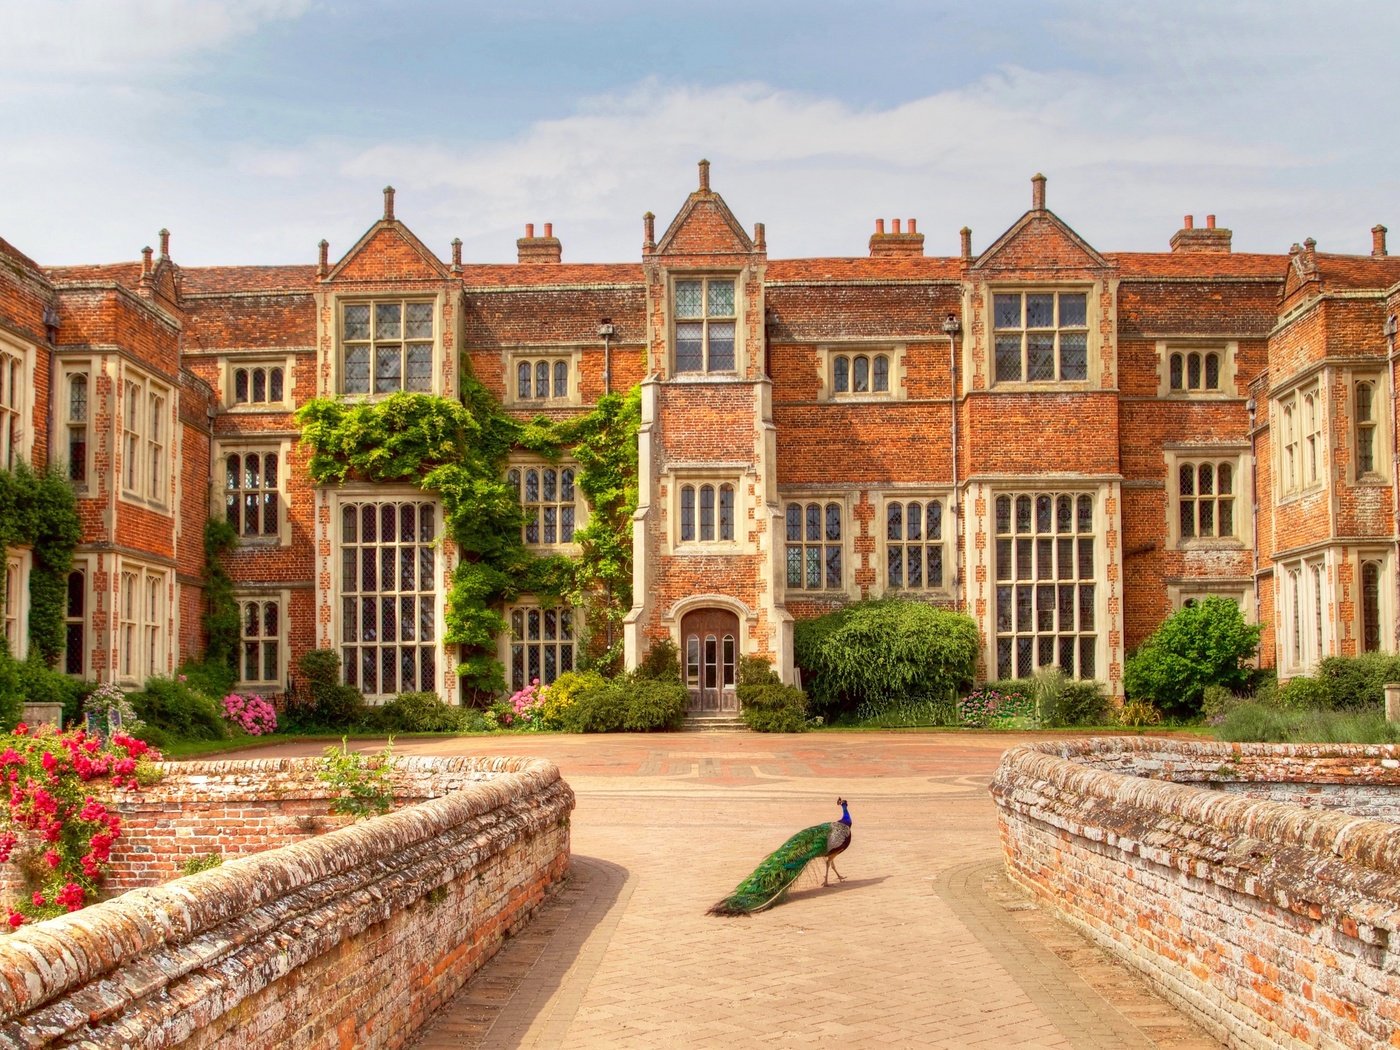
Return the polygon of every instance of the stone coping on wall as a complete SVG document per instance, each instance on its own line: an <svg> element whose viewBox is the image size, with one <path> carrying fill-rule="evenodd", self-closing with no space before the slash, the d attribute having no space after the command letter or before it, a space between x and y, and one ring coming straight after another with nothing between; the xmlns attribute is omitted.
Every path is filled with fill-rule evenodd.
<svg viewBox="0 0 1400 1050"><path fill-rule="evenodd" d="M1400 750L1392 746L1234 744L1154 738L1111 738L1039 743L1007 750L991 783L1010 875L1149 978L1231 1045L1264 1047L1302 1045L1380 1046L1400 1038L1400 974L1390 950L1400 945L1400 824L1344 811L1344 795L1323 810L1278 800L1292 790L1312 800L1319 785L1353 783L1389 797L1400 781ZM1275 785L1284 793L1261 799L1244 797L1229 788L1242 783ZM1400 819L1400 806L1386 803L1380 810Z"/></svg>
<svg viewBox="0 0 1400 1050"><path fill-rule="evenodd" d="M549 840L531 872L517 858L502 879L501 896L522 897L519 886L538 887L561 877L567 862L567 824L574 797L553 762L536 759L405 759L395 760L394 789L404 808L152 887L132 890L110 900L0 937L0 1044L29 1046L86 1041L83 1045L174 1046L311 961L328 955L346 942L426 901L437 904L453 887L466 913L491 911L469 896L492 862L525 842ZM315 759L168 763L161 785L170 797L283 797L316 792L328 799L327 786L315 779ZM514 919L493 917L493 929Z"/></svg>

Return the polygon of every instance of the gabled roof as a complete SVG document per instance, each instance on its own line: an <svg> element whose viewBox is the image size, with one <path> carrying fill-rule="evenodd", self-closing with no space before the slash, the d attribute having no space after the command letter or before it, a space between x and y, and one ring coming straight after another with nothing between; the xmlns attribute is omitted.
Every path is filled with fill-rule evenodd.
<svg viewBox="0 0 1400 1050"><path fill-rule="evenodd" d="M752 254L755 250L754 244L722 198L709 187L709 162L701 160L700 165L700 187L690 194L655 248L655 254Z"/></svg>
<svg viewBox="0 0 1400 1050"><path fill-rule="evenodd" d="M365 280L450 279L452 275L447 267L402 223L392 218L383 218L374 224L329 272L327 280Z"/></svg>
<svg viewBox="0 0 1400 1050"><path fill-rule="evenodd" d="M0 237L0 255L9 259L35 274L40 274L44 272L40 266L4 239Z"/></svg>
<svg viewBox="0 0 1400 1050"><path fill-rule="evenodd" d="M55 283L115 283L134 289L139 286L142 273L142 263L138 261L102 264L49 267L46 272Z"/></svg>
<svg viewBox="0 0 1400 1050"><path fill-rule="evenodd" d="M1113 265L1049 209L1034 208L1025 214L978 257L972 265L972 270L992 270L1001 268L1030 269L1108 269Z"/></svg>

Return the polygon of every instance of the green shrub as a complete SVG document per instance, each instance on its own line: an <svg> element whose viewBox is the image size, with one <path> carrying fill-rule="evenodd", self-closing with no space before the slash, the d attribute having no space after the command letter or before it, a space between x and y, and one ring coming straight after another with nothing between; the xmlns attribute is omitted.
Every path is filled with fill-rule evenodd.
<svg viewBox="0 0 1400 1050"><path fill-rule="evenodd" d="M18 664L0 644L0 732L12 730L22 718L25 695L22 688Z"/></svg>
<svg viewBox="0 0 1400 1050"><path fill-rule="evenodd" d="M1031 677L1031 689L1028 695L1034 705L1035 717L1042 726L1065 725L1066 721L1060 711L1061 699L1066 686L1072 680L1059 666L1046 666L1038 669Z"/></svg>
<svg viewBox="0 0 1400 1050"><path fill-rule="evenodd" d="M1118 713L1118 720L1122 725L1134 728L1141 728L1147 726L1160 724L1162 720L1161 712L1151 703L1140 700L1126 702Z"/></svg>
<svg viewBox="0 0 1400 1050"><path fill-rule="evenodd" d="M1059 697L1057 713L1060 720L1057 724L1070 726L1087 725L1103 725L1110 721L1111 704L1101 684L1096 681L1081 680L1067 682Z"/></svg>
<svg viewBox="0 0 1400 1050"><path fill-rule="evenodd" d="M660 639L653 642L641 661L631 674L633 679L672 682L679 682L681 678L678 647L671 639Z"/></svg>
<svg viewBox="0 0 1400 1050"><path fill-rule="evenodd" d="M1306 676L1295 676L1278 689L1278 707L1289 710L1324 710L1333 707L1331 702L1332 696L1327 684L1319 679Z"/></svg>
<svg viewBox="0 0 1400 1050"><path fill-rule="evenodd" d="M62 720L64 725L75 723L80 720L83 700L95 687L93 683L74 678L49 667L39 658L33 656L25 660L12 662L17 679L20 699L28 703L52 703L61 704L63 708ZM4 705L4 700L0 697L0 710ZM3 714L0 714L0 724L3 724Z"/></svg>
<svg viewBox="0 0 1400 1050"><path fill-rule="evenodd" d="M618 680L603 681L595 687L579 689L574 695L572 704L561 712L561 728L569 732L582 733L610 732L620 730L628 717L628 694L624 683Z"/></svg>
<svg viewBox="0 0 1400 1050"><path fill-rule="evenodd" d="M741 705L742 717L749 728L757 732L775 732L790 733L801 732L806 730L807 696L801 689L775 681L762 684L742 684L737 687L737 695Z"/></svg>
<svg viewBox="0 0 1400 1050"><path fill-rule="evenodd" d="M392 755L392 741L374 756L349 751L347 739L343 738L340 747L327 746L315 775L335 792L330 808L333 813L360 818L386 813L392 808L393 792L390 776L394 763Z"/></svg>
<svg viewBox="0 0 1400 1050"><path fill-rule="evenodd" d="M189 686L187 682L159 677L147 678L143 691L130 693L128 698L136 714L151 728L158 730L170 740L217 740L227 738L231 733L221 714L219 702Z"/></svg>
<svg viewBox="0 0 1400 1050"><path fill-rule="evenodd" d="M434 692L409 692L400 694L374 712L374 721L378 727L390 732L454 732L462 725L458 709L443 702Z"/></svg>
<svg viewBox="0 0 1400 1050"><path fill-rule="evenodd" d="M597 671L567 671L544 689L540 715L540 727L548 729L561 729L565 727L566 713L575 703L578 695L583 692L600 688L605 684L605 679Z"/></svg>
<svg viewBox="0 0 1400 1050"><path fill-rule="evenodd" d="M688 702L688 690L679 682L655 680L640 680L626 684L626 708L622 728L629 731L677 730L684 721Z"/></svg>
<svg viewBox="0 0 1400 1050"><path fill-rule="evenodd" d="M283 723L287 728L303 729L320 728L342 729L358 724L367 717L367 706L359 690L340 681L340 654L331 648L305 652L297 663L301 679L285 707Z"/></svg>
<svg viewBox="0 0 1400 1050"><path fill-rule="evenodd" d="M1256 703L1243 703L1230 710L1215 733L1219 740L1228 741L1282 742L1287 741L1291 719L1290 714L1276 707L1269 707Z"/></svg>
<svg viewBox="0 0 1400 1050"><path fill-rule="evenodd" d="M1400 727L1386 721L1383 711L1331 710L1324 709L1292 710L1265 707L1255 703L1245 703L1230 711L1217 731L1217 738L1226 741L1247 741L1277 743L1332 743L1387 744L1400 743Z"/></svg>
<svg viewBox="0 0 1400 1050"><path fill-rule="evenodd" d="M1216 685L1211 685L1206 687L1203 693L1202 712L1207 721L1217 724L1232 710L1242 702L1241 698L1224 686Z"/></svg>
<svg viewBox="0 0 1400 1050"><path fill-rule="evenodd" d="M737 686L741 687L746 686L771 685L780 684L781 680L777 672L772 667L771 662L767 657L742 655L739 658Z"/></svg>
<svg viewBox="0 0 1400 1050"><path fill-rule="evenodd" d="M1326 687L1328 698L1325 705L1335 709L1384 709L1384 683L1400 681L1400 657L1393 653L1373 652L1350 657L1330 657L1323 660L1319 667L1317 677Z"/></svg>
<svg viewBox="0 0 1400 1050"><path fill-rule="evenodd" d="M177 679L182 676L186 684L207 696L220 700L234 691L236 673L226 664L217 661L205 660L188 662L177 668Z"/></svg>
<svg viewBox="0 0 1400 1050"><path fill-rule="evenodd" d="M813 705L820 709L852 710L867 702L878 710L907 697L931 698L950 695L970 679L978 654L978 633L973 619L962 614L946 611L921 602L898 599L879 599L854 604L814 620L800 622L795 629L795 649Z"/></svg>
<svg viewBox="0 0 1400 1050"><path fill-rule="evenodd" d="M1251 673L1245 662L1256 653L1261 627L1245 623L1239 607L1228 599L1213 595L1175 612L1163 622L1149 639L1126 661L1124 688L1129 699L1147 700L1163 712L1174 717L1189 718L1200 714L1205 687L1213 684L1235 689L1246 687Z"/></svg>
<svg viewBox="0 0 1400 1050"><path fill-rule="evenodd" d="M1029 676L1024 678L1012 678L989 681L982 686L983 689L1003 694L1018 694L1028 697L1033 695L1034 689L1034 678Z"/></svg>

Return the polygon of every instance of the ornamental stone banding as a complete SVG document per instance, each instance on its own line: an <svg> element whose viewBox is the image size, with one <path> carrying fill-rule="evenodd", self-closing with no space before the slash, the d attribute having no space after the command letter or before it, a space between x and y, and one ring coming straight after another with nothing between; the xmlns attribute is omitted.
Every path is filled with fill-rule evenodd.
<svg viewBox="0 0 1400 1050"><path fill-rule="evenodd" d="M1159 990L1230 1047L1260 1048L1319 1046L1376 1047L1400 1045L1400 965L1394 952L1400 920L1400 748L1387 746L1227 744L1136 738L1034 744L1007 750L991 785L1010 877L1113 954L1146 975Z"/></svg>
<svg viewBox="0 0 1400 1050"><path fill-rule="evenodd" d="M125 827L114 870L136 869L124 882L145 881L108 901L0 937L0 1045L116 1047L397 1047L516 931L567 873L572 792L552 762L525 758L397 759L392 776L396 810L352 825L328 813L332 794L316 776L317 761L288 759L165 764L162 782L118 803ZM226 858L217 868L166 882L188 859L213 852Z"/></svg>

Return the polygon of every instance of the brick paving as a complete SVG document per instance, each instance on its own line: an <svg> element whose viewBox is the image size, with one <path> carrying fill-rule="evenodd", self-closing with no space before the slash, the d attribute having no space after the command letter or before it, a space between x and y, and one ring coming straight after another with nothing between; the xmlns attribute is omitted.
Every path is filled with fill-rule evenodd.
<svg viewBox="0 0 1400 1050"><path fill-rule="evenodd" d="M1004 747L1021 739L998 735L823 733L792 737L722 734L401 740L394 749L405 754L533 754L556 760L579 799L571 828L575 865L569 882L519 935L418 1035L416 1050L523 1047L883 1047L1205 1048L1218 1046L1130 973L1033 904L1003 878L988 780ZM847 881L824 888L810 871L784 904L753 918L719 920L703 913L795 829L839 816L837 794L850 799L855 839L838 864ZM275 754L316 754L320 745L283 745Z"/></svg>

